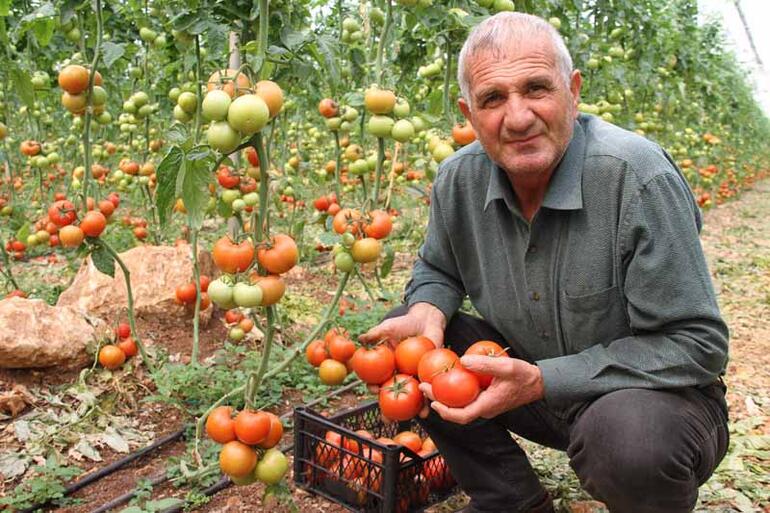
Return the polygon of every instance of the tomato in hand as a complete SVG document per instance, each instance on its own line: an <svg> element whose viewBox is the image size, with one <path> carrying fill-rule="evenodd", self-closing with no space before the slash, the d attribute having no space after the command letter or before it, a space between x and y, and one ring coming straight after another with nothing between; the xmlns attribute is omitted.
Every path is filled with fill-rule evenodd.
<svg viewBox="0 0 770 513"><path fill-rule="evenodd" d="M476 375L458 365L445 372L442 372L434 377L431 384L434 398L438 401L452 408L463 408L475 400L481 390Z"/></svg>
<svg viewBox="0 0 770 513"><path fill-rule="evenodd" d="M362 381L368 384L380 385L392 377L396 367L394 354L392 350L384 345L380 345L374 348L370 349L363 347L356 350L351 360L351 365L354 371Z"/></svg>
<svg viewBox="0 0 770 513"><path fill-rule="evenodd" d="M396 346L395 353L396 364L399 372L404 374L417 375L419 362L424 354L436 348L435 344L427 337L423 336L409 337L403 340Z"/></svg>
<svg viewBox="0 0 770 513"><path fill-rule="evenodd" d="M419 388L419 383L414 377L403 374L396 374L395 376L384 383L380 389L379 396L379 404L382 414L387 418L394 421L405 421L413 418L419 413L423 406L423 395Z"/></svg>
<svg viewBox="0 0 770 513"><path fill-rule="evenodd" d="M468 348L464 354L467 355L480 355L490 357L507 357L509 356L504 348L497 343L489 340L481 340L476 342ZM488 388L492 381L493 377L489 375L471 371L477 378L480 386L482 390Z"/></svg>
<svg viewBox="0 0 770 513"><path fill-rule="evenodd" d="M426 383L431 383L435 376L452 368L459 362L459 356L453 351L446 348L439 348L425 353L418 363L418 376L420 381Z"/></svg>

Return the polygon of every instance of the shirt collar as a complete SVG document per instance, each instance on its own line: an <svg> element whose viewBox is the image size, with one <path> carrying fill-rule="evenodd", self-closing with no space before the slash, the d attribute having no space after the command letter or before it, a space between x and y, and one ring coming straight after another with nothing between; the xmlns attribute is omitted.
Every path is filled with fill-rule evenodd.
<svg viewBox="0 0 770 513"><path fill-rule="evenodd" d="M583 205L582 194L582 172L585 155L585 135L583 127L579 122L575 120L572 137L566 151L552 176L545 195L542 206L558 210L571 210L582 209ZM493 200L503 199L510 211L516 209L516 203L511 185L505 171L493 162L492 166L485 204L485 210Z"/></svg>

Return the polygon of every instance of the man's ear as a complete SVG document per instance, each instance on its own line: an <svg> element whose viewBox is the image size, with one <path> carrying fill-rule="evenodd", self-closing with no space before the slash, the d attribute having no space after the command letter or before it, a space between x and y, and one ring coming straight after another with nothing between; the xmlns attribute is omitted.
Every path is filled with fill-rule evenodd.
<svg viewBox="0 0 770 513"><path fill-rule="evenodd" d="M580 94L582 83L582 76L580 70L573 70L570 81L570 90L573 97L573 104L575 109L577 110L577 107L580 101Z"/></svg>
<svg viewBox="0 0 770 513"><path fill-rule="evenodd" d="M470 106L466 100L464 98L460 97L458 101L458 105L460 110L467 121L471 121L471 113Z"/></svg>

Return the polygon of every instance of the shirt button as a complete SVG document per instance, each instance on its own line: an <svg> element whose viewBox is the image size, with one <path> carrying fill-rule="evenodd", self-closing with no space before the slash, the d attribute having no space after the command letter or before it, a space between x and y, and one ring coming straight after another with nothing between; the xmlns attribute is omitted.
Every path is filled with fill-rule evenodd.
<svg viewBox="0 0 770 513"><path fill-rule="evenodd" d="M545 339L549 338L549 333L546 331L542 331L540 334L543 339Z"/></svg>
<svg viewBox="0 0 770 513"><path fill-rule="evenodd" d="M530 295L530 299L534 301L539 301L540 297L539 293L535 292L531 292Z"/></svg>

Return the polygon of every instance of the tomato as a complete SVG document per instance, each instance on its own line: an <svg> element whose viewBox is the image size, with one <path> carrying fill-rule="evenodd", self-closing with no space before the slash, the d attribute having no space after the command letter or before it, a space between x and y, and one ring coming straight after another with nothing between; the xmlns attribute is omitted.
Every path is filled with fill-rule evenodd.
<svg viewBox="0 0 770 513"><path fill-rule="evenodd" d="M148 235L148 230L144 227L136 227L133 229L133 233L136 238L140 240L144 240Z"/></svg>
<svg viewBox="0 0 770 513"><path fill-rule="evenodd" d="M233 173L232 169L226 166L221 166L217 172L217 180L220 185L224 188L228 189L232 189L238 186L240 182L240 178L237 174Z"/></svg>
<svg viewBox="0 0 770 513"><path fill-rule="evenodd" d="M340 458L340 449L342 446L342 438L341 434L333 431L327 431L324 437L324 441L318 443L315 453L317 463L326 468L331 468L334 464L339 462Z"/></svg>
<svg viewBox="0 0 770 513"><path fill-rule="evenodd" d="M267 246L261 246L257 252L257 259L260 265L266 269L270 274L280 274L289 270L295 266L299 257L298 249L294 239L287 235L283 234L276 234Z"/></svg>
<svg viewBox="0 0 770 513"><path fill-rule="evenodd" d="M419 336L415 337L410 337L401 341L396 347L395 352L395 359L398 372L415 376L418 372L418 367L420 360L424 354L436 348L435 344L428 338L424 336Z"/></svg>
<svg viewBox="0 0 770 513"><path fill-rule="evenodd" d="M237 438L243 443L251 445L257 444L263 441L269 433L271 422L270 418L265 412L259 411L242 410L235 418L234 427Z"/></svg>
<svg viewBox="0 0 770 513"><path fill-rule="evenodd" d="M476 342L467 349L465 353L467 355L479 355L491 357L508 357L506 350L497 343L489 340L482 340ZM471 371L477 378L482 389L486 389L490 385L493 378L492 376Z"/></svg>
<svg viewBox="0 0 770 513"><path fill-rule="evenodd" d="M138 348L136 343L131 337L127 337L117 343L118 348L120 348L127 357L132 357L138 355Z"/></svg>
<svg viewBox="0 0 770 513"><path fill-rule="evenodd" d="M215 72L209 77L206 90L211 91L215 89L222 89L232 98L237 94L239 96L249 89L250 83L248 76L244 73L239 73L235 69L228 69ZM237 72L237 80L235 79Z"/></svg>
<svg viewBox="0 0 770 513"><path fill-rule="evenodd" d="M377 239L381 239L387 237L392 230L392 221L390 216L387 212L380 210L376 210L369 213L371 221L364 225L364 231L367 236Z"/></svg>
<svg viewBox="0 0 770 513"><path fill-rule="evenodd" d="M341 234L349 232L355 235L359 232L360 228L361 214L358 210L347 208L338 211L334 216L332 225L335 232Z"/></svg>
<svg viewBox="0 0 770 513"><path fill-rule="evenodd" d="M229 324L234 324L240 322L244 318L243 314L240 310L236 309L230 309L225 312L225 321Z"/></svg>
<svg viewBox="0 0 770 513"><path fill-rule="evenodd" d="M243 241L239 244L235 244L229 237L226 236L221 238L215 243L212 255L215 265L224 272L232 274L245 271L251 264L255 253L253 244L248 239Z"/></svg>
<svg viewBox="0 0 770 513"><path fill-rule="evenodd" d="M345 329L341 327L331 327L325 334L323 340L327 349L333 338L340 335L346 337L349 335Z"/></svg>
<svg viewBox="0 0 770 513"><path fill-rule="evenodd" d="M20 146L20 150L24 155L29 156L35 156L39 154L42 149L40 144L36 141L31 140L27 140L22 142Z"/></svg>
<svg viewBox="0 0 770 513"><path fill-rule="evenodd" d="M390 348L384 345L380 345L370 349L363 347L356 350L351 360L351 364L354 371L362 381L368 384L372 384L379 385L391 378L396 368L394 353Z"/></svg>
<svg viewBox="0 0 770 513"><path fill-rule="evenodd" d="M256 83L256 93L265 103L268 106L270 118L275 117L281 110L283 106L283 91L275 82L268 80L262 80Z"/></svg>
<svg viewBox="0 0 770 513"><path fill-rule="evenodd" d="M379 394L379 404L382 414L388 419L395 421L405 421L411 419L418 414L423 405L423 393L418 389L419 384L417 380L411 376L403 374L398 374L382 384Z"/></svg>
<svg viewBox="0 0 770 513"><path fill-rule="evenodd" d="M67 92L64 92L61 97L61 104L71 113L78 115L84 115L87 104L87 98L85 94L71 94Z"/></svg>
<svg viewBox="0 0 770 513"><path fill-rule="evenodd" d="M26 245L22 242L17 240L10 242L10 248L8 249L18 252L22 252L26 250Z"/></svg>
<svg viewBox="0 0 770 513"><path fill-rule="evenodd" d="M257 445L261 448L265 449L269 449L277 445L280 441L284 432L283 424L278 416L270 412L266 412L271 419L271 423L269 432L265 439Z"/></svg>
<svg viewBox="0 0 770 513"><path fill-rule="evenodd" d="M211 281L210 277L209 277L205 275L201 275L199 276L200 280L200 287L202 292L207 292L208 288L209 285Z"/></svg>
<svg viewBox="0 0 770 513"><path fill-rule="evenodd" d="M225 92L221 90L212 90L205 95L201 105L201 112L205 119L212 121L222 121L226 119L229 107L232 102L232 98Z"/></svg>
<svg viewBox="0 0 770 513"><path fill-rule="evenodd" d="M224 444L236 440L235 423L232 417L233 409L229 406L219 406L212 411L207 418L205 426L207 435L213 440L220 444Z"/></svg>
<svg viewBox="0 0 770 513"><path fill-rule="evenodd" d="M336 214L340 212L341 208L339 204L337 203L333 203L331 204L330 204L327 210L327 213L332 216L336 216Z"/></svg>
<svg viewBox="0 0 770 513"><path fill-rule="evenodd" d="M356 240L351 249L351 255L354 261L360 263L367 263L376 261L379 257L382 247L379 240L371 237Z"/></svg>
<svg viewBox="0 0 770 513"><path fill-rule="evenodd" d="M179 286L176 290L175 295L176 299L183 304L189 304L194 302L196 298L197 294L195 284L191 283Z"/></svg>
<svg viewBox="0 0 770 513"><path fill-rule="evenodd" d="M431 384L434 397L440 402L450 407L457 408L461 408L466 406L476 399L480 391L479 381L474 374L462 367L458 365L447 371L440 373L434 377Z"/></svg>
<svg viewBox="0 0 770 513"><path fill-rule="evenodd" d="M437 448L431 437L426 437L422 442L421 451L426 451L429 453L436 452Z"/></svg>
<svg viewBox="0 0 770 513"><path fill-rule="evenodd" d="M248 160L251 165L257 169L260 165L258 155L255 148L250 146L245 149L245 153Z"/></svg>
<svg viewBox="0 0 770 513"><path fill-rule="evenodd" d="M407 447L416 453L418 453L421 449L423 444L422 440L419 435L413 432L409 431L404 431L399 433L393 437L393 441L398 444Z"/></svg>
<svg viewBox="0 0 770 513"><path fill-rule="evenodd" d="M455 143L462 146L472 143L476 140L476 136L473 127L470 122L467 122L463 125L458 123L453 127L452 132L452 136Z"/></svg>
<svg viewBox="0 0 770 513"><path fill-rule="evenodd" d="M418 377L421 382L431 383L434 377L440 373L445 372L455 366L459 361L458 355L452 350L445 348L439 348L427 352L420 360L418 366Z"/></svg>
<svg viewBox="0 0 770 513"><path fill-rule="evenodd" d="M319 211L325 211L329 208L330 204L328 197L324 196L322 196L314 200L314 208Z"/></svg>
<svg viewBox="0 0 770 513"><path fill-rule="evenodd" d="M93 237L97 237L102 233L106 226L107 222L106 218L100 211L89 211L84 217L79 226L86 236Z"/></svg>
<svg viewBox="0 0 770 513"><path fill-rule="evenodd" d="M314 367L319 367L323 361L324 361L329 357L323 340L313 340L307 347L305 352L307 361Z"/></svg>
<svg viewBox="0 0 770 513"><path fill-rule="evenodd" d="M62 226L59 232L59 239L63 247L72 247L72 248L80 246L85 238L85 235L81 228L73 225Z"/></svg>
<svg viewBox="0 0 770 513"><path fill-rule="evenodd" d="M125 353L120 348L115 345L108 344L103 346L100 350L98 358L100 364L106 368L112 370L119 368L125 361L126 357Z"/></svg>
<svg viewBox="0 0 770 513"><path fill-rule="evenodd" d="M220 278L215 280L214 280L209 284L208 291L210 298L217 306L228 309L233 308L236 306L233 299L233 287Z"/></svg>
<svg viewBox="0 0 770 513"><path fill-rule="evenodd" d="M286 288L285 283L281 277L277 275L270 275L266 276L258 276L254 282L257 285L262 289L262 299L261 306L269 306L277 303L284 295Z"/></svg>
<svg viewBox="0 0 770 513"><path fill-rule="evenodd" d="M242 135L251 135L259 131L266 125L270 118L270 112L268 107L264 100L259 96L255 94L246 94L235 99L230 106L228 110L227 121L231 127Z"/></svg>
<svg viewBox="0 0 770 513"><path fill-rule="evenodd" d="M271 448L266 451L257 465L256 470L256 476L262 482L269 485L277 484L287 473L289 466L287 458L282 452L275 448Z"/></svg>
<svg viewBox="0 0 770 513"><path fill-rule="evenodd" d="M112 192L107 196L107 200L109 200L113 204L116 209L119 207L120 203L120 198L118 194L114 192Z"/></svg>
<svg viewBox="0 0 770 513"><path fill-rule="evenodd" d="M244 477L251 473L255 468L257 463L257 453L249 446L239 441L235 440L225 443L220 452L219 458L220 468L222 472L232 477Z"/></svg>
<svg viewBox="0 0 770 513"><path fill-rule="evenodd" d="M365 91L364 103L367 110L374 114L387 114L392 111L396 103L396 96L392 91L380 89L371 88Z"/></svg>
<svg viewBox="0 0 770 513"><path fill-rule="evenodd" d="M109 200L106 199L99 201L98 206L100 212L106 217L110 217L116 208L114 204Z"/></svg>
<svg viewBox="0 0 770 513"><path fill-rule="evenodd" d="M252 331L254 327L254 322L253 320L248 318L244 318L238 323L238 327L244 331L244 333L248 333Z"/></svg>
<svg viewBox="0 0 770 513"><path fill-rule="evenodd" d="M347 252L343 251L334 256L334 265L340 272L347 273L351 272L354 269L355 263L351 254Z"/></svg>
<svg viewBox="0 0 770 513"><path fill-rule="evenodd" d="M81 93L87 89L90 75L88 69L83 66L73 64L65 67L61 70L58 76L58 80L59 86L67 92L74 95Z"/></svg>
<svg viewBox="0 0 770 513"><path fill-rule="evenodd" d="M240 282L233 287L233 300L237 306L241 307L252 308L260 305L262 300L262 289L257 285L250 285L246 283Z"/></svg>
<svg viewBox="0 0 770 513"><path fill-rule="evenodd" d="M116 335L121 339L123 339L129 337L131 333L130 330L130 325L127 323L119 323L119 324L115 330Z"/></svg>
<svg viewBox="0 0 770 513"><path fill-rule="evenodd" d="M355 344L348 338L342 335L337 335L332 338L328 345L328 351L331 357L339 362L347 362L352 357L356 350Z"/></svg>
<svg viewBox="0 0 770 513"><path fill-rule="evenodd" d="M329 98L325 98L320 101L318 106L318 110L321 115L326 118L331 118L337 116L339 113L339 106L334 100Z"/></svg>
<svg viewBox="0 0 770 513"><path fill-rule="evenodd" d="M330 386L339 385L344 382L348 372L345 363L330 358L323 361L318 368L319 376L322 383Z"/></svg>
<svg viewBox="0 0 770 513"><path fill-rule="evenodd" d="M238 147L241 137L237 131L226 121L217 121L211 123L206 133L207 142L212 148L224 154L230 154Z"/></svg>
<svg viewBox="0 0 770 513"><path fill-rule="evenodd" d="M48 210L48 214L49 220L57 226L61 227L72 224L77 218L75 207L69 200L61 200L53 203L53 204Z"/></svg>

